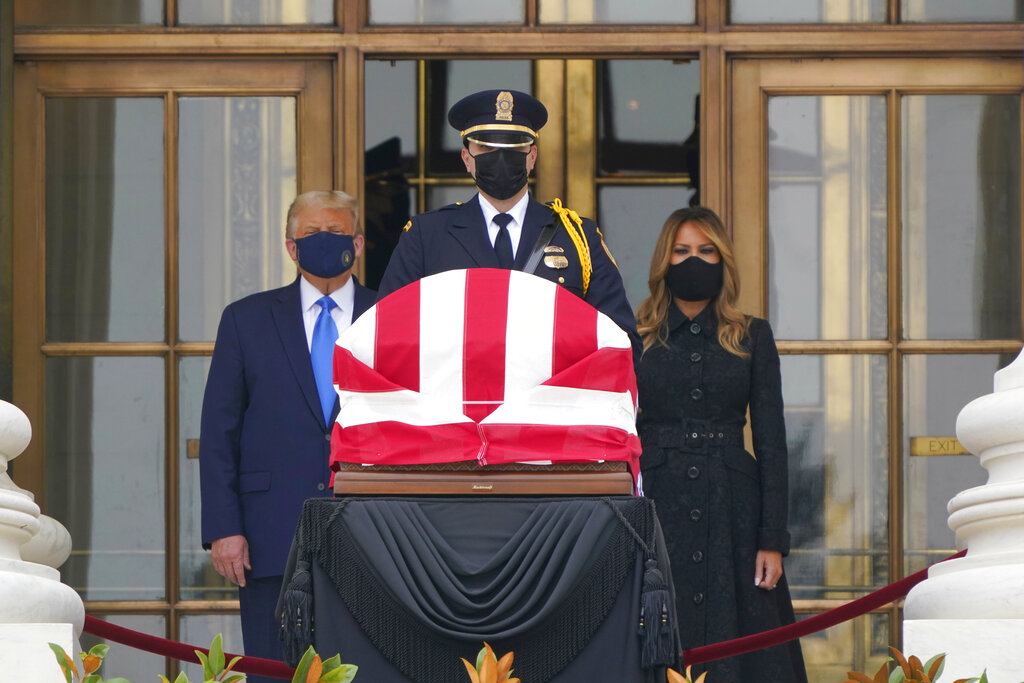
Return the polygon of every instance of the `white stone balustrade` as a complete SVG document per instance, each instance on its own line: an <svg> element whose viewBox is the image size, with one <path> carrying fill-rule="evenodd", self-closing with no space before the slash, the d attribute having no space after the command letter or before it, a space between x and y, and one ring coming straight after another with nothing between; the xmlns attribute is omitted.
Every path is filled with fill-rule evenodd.
<svg viewBox="0 0 1024 683"><path fill-rule="evenodd" d="M992 683L1017 683L1024 680L1024 655L1020 654L1024 636L1024 350L1011 365L995 373L994 392L970 402L960 413L956 425L958 440L979 458L989 477L986 484L958 493L948 504L950 528L955 532L959 549L967 548L967 556L932 566L928 579L913 588L905 601L903 652L925 658L944 652L947 656L943 679L979 676L985 669Z"/></svg>
<svg viewBox="0 0 1024 683"><path fill-rule="evenodd" d="M14 405L0 399L0 680L22 683L63 683L64 678L47 643L57 643L76 659L84 618L84 607L78 593L61 582L57 568L70 556L71 539L66 529L56 520L41 514L32 494L16 486L8 474L8 463L22 453L31 440L31 425L26 415Z"/></svg>

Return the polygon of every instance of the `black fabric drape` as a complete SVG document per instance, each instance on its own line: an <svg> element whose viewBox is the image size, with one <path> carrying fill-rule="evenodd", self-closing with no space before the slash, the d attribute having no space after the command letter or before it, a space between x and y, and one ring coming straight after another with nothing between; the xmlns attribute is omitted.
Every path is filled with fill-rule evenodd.
<svg viewBox="0 0 1024 683"><path fill-rule="evenodd" d="M657 523L651 502L640 498L564 498L560 499L424 498L389 499L327 499L306 501L288 571L300 560L312 566L315 629L311 638L323 657L340 650L343 661L377 669L373 680L447 683L465 678L460 656L472 660L485 639L500 653L514 650L516 675L533 683L562 680L561 675L580 675L584 667L603 680L613 665L620 680L651 681L655 671L640 671L638 626L643 563L660 544L655 542Z"/></svg>

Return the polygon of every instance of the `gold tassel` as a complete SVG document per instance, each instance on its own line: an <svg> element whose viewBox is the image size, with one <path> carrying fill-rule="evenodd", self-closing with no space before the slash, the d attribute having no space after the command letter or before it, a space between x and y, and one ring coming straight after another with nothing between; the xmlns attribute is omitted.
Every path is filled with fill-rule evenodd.
<svg viewBox="0 0 1024 683"><path fill-rule="evenodd" d="M555 198L550 206L560 218L575 247L580 259L583 282L583 295L586 296L592 271L592 266L588 241L582 227L582 220L576 212L562 205L560 198Z"/></svg>

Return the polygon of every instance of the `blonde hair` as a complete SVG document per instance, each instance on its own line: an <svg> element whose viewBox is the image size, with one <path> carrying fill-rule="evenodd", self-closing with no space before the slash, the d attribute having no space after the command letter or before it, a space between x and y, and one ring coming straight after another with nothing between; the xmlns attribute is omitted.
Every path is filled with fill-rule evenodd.
<svg viewBox="0 0 1024 683"><path fill-rule="evenodd" d="M637 329L643 341L644 352L658 343L667 346L668 329L666 323L670 306L674 305L673 297L665 282L665 276L670 264L671 254L679 228L686 223L694 224L717 248L723 264L723 290L711 301L718 323L718 341L723 348L735 355L746 359L750 353L742 346L748 332L749 318L736 308L740 284L731 241L721 220L716 213L705 207L697 206L675 210L667 219L657 240L652 258L648 285L651 294L637 308Z"/></svg>
<svg viewBox="0 0 1024 683"><path fill-rule="evenodd" d="M355 229L354 234L363 234L359 221L359 204L356 198L342 191L332 191L314 190L298 195L293 201L288 209L286 223L286 239L293 239L297 225L299 213L309 208L327 208L350 211L353 217Z"/></svg>

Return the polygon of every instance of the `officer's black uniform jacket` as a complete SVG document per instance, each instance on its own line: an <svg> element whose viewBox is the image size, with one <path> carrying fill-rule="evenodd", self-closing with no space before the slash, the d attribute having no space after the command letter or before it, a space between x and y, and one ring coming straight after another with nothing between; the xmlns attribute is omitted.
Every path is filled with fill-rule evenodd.
<svg viewBox="0 0 1024 683"><path fill-rule="evenodd" d="M477 194L471 200L463 204L453 204L414 217L407 226L391 258L378 290L378 299L420 278L449 270L477 267L500 267L489 237ZM620 274L605 249L595 223L585 217L582 222L589 247L592 269L587 295L583 296L583 273L579 255L573 241L559 219L549 245L561 247L569 265L564 268L552 268L541 261L534 274L557 283L571 291L608 316L629 334L635 351L640 347L634 316L627 299ZM551 208L531 198L528 204L513 269L523 269L544 226L552 224L557 218Z"/></svg>

